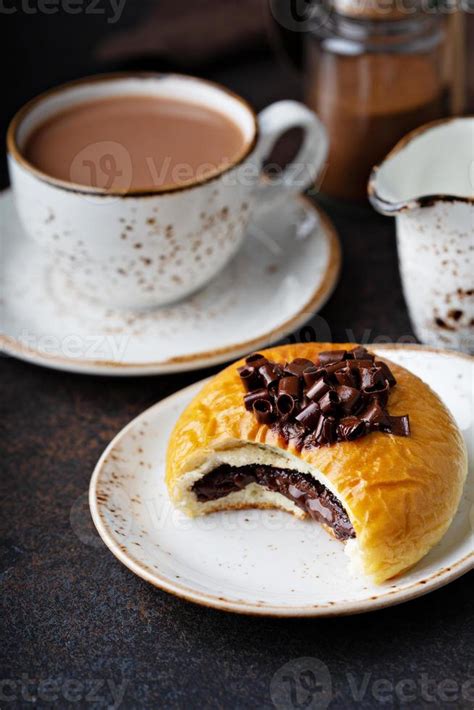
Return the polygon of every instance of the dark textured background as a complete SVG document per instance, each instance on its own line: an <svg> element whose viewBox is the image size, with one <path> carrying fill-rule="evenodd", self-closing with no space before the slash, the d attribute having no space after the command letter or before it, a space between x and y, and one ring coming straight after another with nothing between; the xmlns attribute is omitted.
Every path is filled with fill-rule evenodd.
<svg viewBox="0 0 474 710"><path fill-rule="evenodd" d="M119 564L92 533L84 499L92 470L105 445L130 419L161 398L205 376L209 371L154 378L109 379L63 374L4 358L0 362L1 507L0 522L0 575L2 602L0 637L0 707L97 707L112 706L111 689L124 683L123 708L271 708L270 681L281 665L300 657L317 657L329 667L333 684L332 708L400 706L396 693L374 697L375 681L413 681L419 686L410 707L474 707L473 697L450 702L449 682L465 683L474 677L472 575L415 602L369 615L341 619L292 621L237 617L190 605L150 587ZM0 112L3 131L15 110L30 96L58 82L94 71L131 65L115 56L112 64L104 41L140 22L150 4L128 1L119 24L110 27L102 15L30 14L23 12L0 16L3 93ZM334 340L409 339L412 335L400 287L392 222L378 216L367 207L341 207L325 204L340 233L344 251L344 267L339 287L321 315L329 323ZM252 101L259 109L271 101L301 94L297 77L275 61L264 41L254 40L249 48L192 66L178 67L225 83ZM175 57L134 61L137 65L160 69L177 66ZM424 675L439 687L433 704L419 689ZM369 685L362 701L355 700L350 683ZM7 186L5 166L2 161L1 184ZM228 2L234 13L239 3Z"/></svg>

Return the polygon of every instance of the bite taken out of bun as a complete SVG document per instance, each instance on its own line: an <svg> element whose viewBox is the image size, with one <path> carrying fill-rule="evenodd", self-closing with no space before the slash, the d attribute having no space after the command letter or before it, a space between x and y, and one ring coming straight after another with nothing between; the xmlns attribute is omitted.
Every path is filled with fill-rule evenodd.
<svg viewBox="0 0 474 710"><path fill-rule="evenodd" d="M279 508L301 517L311 516L344 544L354 570L380 583L412 567L442 538L457 511L467 470L467 457L463 438L451 414L430 387L406 369L351 344L307 343L283 346L260 351L261 358L247 358L229 366L208 382L179 418L170 439L167 456L166 481L172 502L190 516L241 508Z"/></svg>

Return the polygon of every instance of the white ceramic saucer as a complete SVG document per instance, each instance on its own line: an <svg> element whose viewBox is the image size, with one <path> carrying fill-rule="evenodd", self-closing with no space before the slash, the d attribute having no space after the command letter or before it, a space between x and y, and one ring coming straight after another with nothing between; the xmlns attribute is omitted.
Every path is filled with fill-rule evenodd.
<svg viewBox="0 0 474 710"><path fill-rule="evenodd" d="M230 611L253 614L283 616L324 616L362 612L403 602L443 586L472 568L474 559L474 491L473 398L474 360L466 356L414 346L373 346L373 350L408 368L421 377L440 395L455 417L464 434L469 450L470 469L461 504L449 531L438 545L407 574L379 586L349 573L343 546L312 521L301 521L284 512L263 510L221 512L197 519L188 519L170 505L164 482L164 464L168 437L179 414L201 387L202 382L181 391L149 409L128 425L111 443L96 466L90 485L90 506L94 522L102 539L116 557L137 575L162 589L194 602Z"/></svg>
<svg viewBox="0 0 474 710"><path fill-rule="evenodd" d="M190 298L172 306L145 312L115 311L86 300L45 263L43 254L25 235L17 218L10 189L0 195L0 250L3 262L0 272L0 305L1 323L0 348L12 355L41 365L84 373L121 375L154 374L194 369L230 360L285 336L311 317L328 300L337 280L341 261L339 241L333 226L325 214L304 198L290 198L283 203L260 209L255 216L243 248L225 270L205 288Z"/></svg>

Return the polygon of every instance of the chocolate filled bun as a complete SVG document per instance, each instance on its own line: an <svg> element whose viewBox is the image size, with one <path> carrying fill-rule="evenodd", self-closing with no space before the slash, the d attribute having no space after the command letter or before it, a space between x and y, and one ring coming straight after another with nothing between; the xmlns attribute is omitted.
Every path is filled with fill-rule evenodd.
<svg viewBox="0 0 474 710"><path fill-rule="evenodd" d="M440 540L452 521L460 499L467 470L467 458L463 438L450 413L428 385L407 370L354 345L310 343L283 346L257 352L223 370L207 384L180 417L171 436L167 456L166 482L172 501L190 516L241 508L277 508L314 521L345 545L353 570L380 583L410 568Z"/></svg>

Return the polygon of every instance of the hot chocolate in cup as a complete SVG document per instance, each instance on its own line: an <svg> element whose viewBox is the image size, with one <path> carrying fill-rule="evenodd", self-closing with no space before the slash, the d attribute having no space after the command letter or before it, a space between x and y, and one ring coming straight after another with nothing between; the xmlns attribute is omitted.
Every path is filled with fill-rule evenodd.
<svg viewBox="0 0 474 710"><path fill-rule="evenodd" d="M221 271L241 246L255 204L286 193L300 192L314 182L327 156L326 132L313 112L297 102L284 101L271 105L258 116L245 100L216 84L184 75L124 74L88 78L66 84L33 99L15 115L8 132L9 170L19 216L27 233L44 248L55 267L63 272L79 293L112 307L140 309L163 305L183 298L200 288ZM261 165L280 136L292 127L303 128L303 145L292 163L273 182L264 178Z"/></svg>

